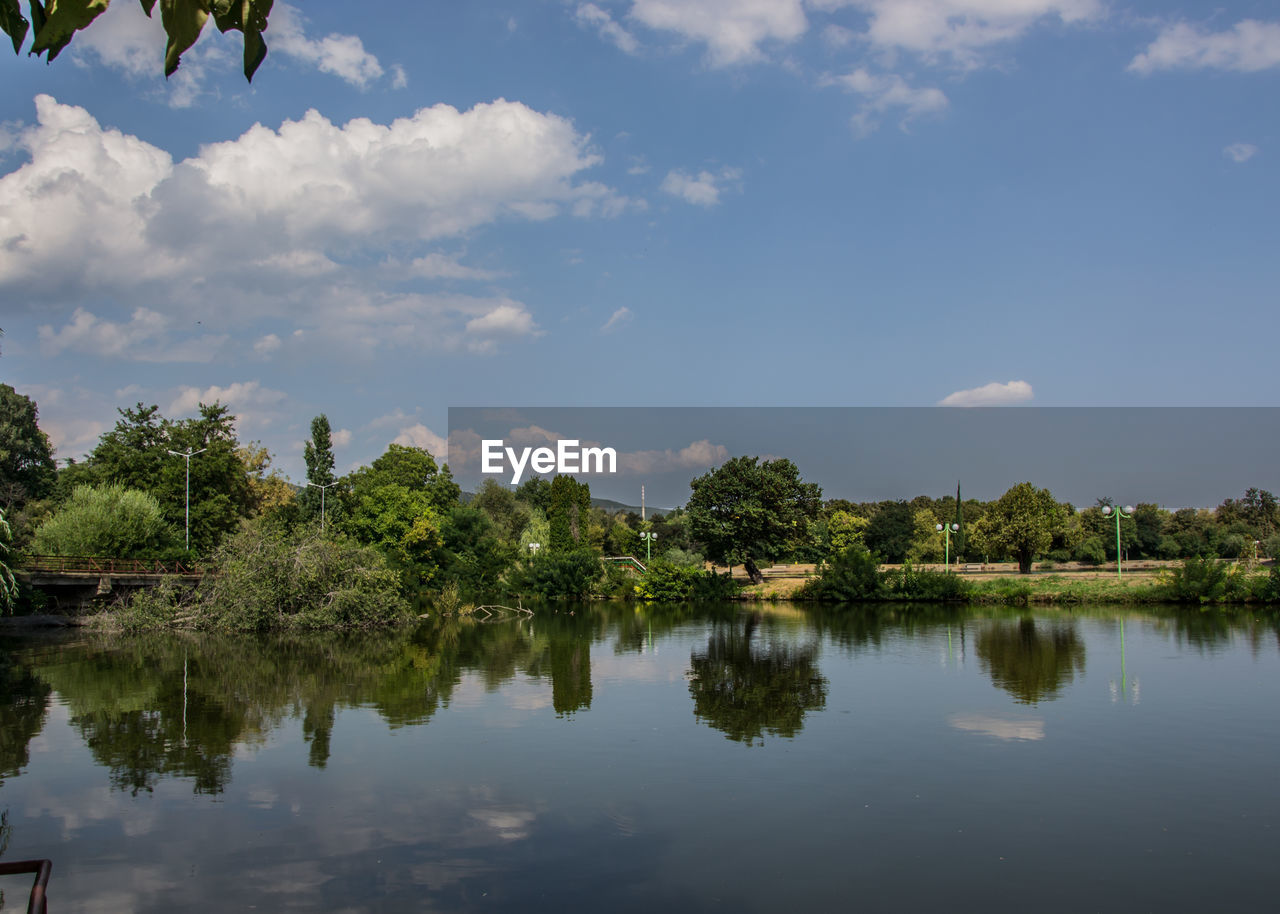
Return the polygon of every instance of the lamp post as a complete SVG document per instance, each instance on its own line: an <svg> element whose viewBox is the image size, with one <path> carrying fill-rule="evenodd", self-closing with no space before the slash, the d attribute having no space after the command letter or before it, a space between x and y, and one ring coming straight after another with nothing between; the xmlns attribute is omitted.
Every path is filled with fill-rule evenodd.
<svg viewBox="0 0 1280 914"><path fill-rule="evenodd" d="M531 556L536 555L537 551L540 549L542 544L538 542L529 542L528 546Z"/></svg>
<svg viewBox="0 0 1280 914"><path fill-rule="evenodd" d="M658 538L655 532L643 531L639 535L646 543L646 564L651 560L651 547L653 542Z"/></svg>
<svg viewBox="0 0 1280 914"><path fill-rule="evenodd" d="M189 448L187 452L180 452L169 450L168 453L174 456L179 456L185 459L186 472L185 493L185 548L189 553L189 509L190 501L189 490L190 468L190 461L192 457L201 453L205 452L208 448L203 448L198 451L193 451Z"/></svg>
<svg viewBox="0 0 1280 914"><path fill-rule="evenodd" d="M1123 509L1119 508L1114 509L1109 505L1103 505L1102 512L1105 517L1115 513L1116 527L1117 567L1117 575L1119 579L1122 575L1121 531L1120 524L1122 518L1126 519L1131 517L1135 507L1126 504Z"/></svg>
<svg viewBox="0 0 1280 914"><path fill-rule="evenodd" d="M944 532L944 566L950 571L949 562L949 537L952 532L958 531L959 526L956 522L949 525L936 524L934 529L938 532Z"/></svg>
<svg viewBox="0 0 1280 914"><path fill-rule="evenodd" d="M339 481L335 481L324 485L308 482L307 485L311 487L315 487L321 489L322 497L322 533L325 528L325 490L329 487L337 485Z"/></svg>

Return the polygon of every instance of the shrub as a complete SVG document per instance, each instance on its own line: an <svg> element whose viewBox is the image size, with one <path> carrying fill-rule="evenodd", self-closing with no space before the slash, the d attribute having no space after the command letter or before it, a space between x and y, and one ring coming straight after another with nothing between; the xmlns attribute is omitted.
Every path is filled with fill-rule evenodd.
<svg viewBox="0 0 1280 914"><path fill-rule="evenodd" d="M361 628L407 621L412 615L399 590L399 577L375 548L360 546L342 538L327 537L312 526L289 533L267 523L252 520L217 550L212 563L216 573L207 575L193 592L168 586L137 594L115 621L129 629L179 624L202 628L242 631Z"/></svg>
<svg viewBox="0 0 1280 914"><path fill-rule="evenodd" d="M673 563L659 558L649 566L647 572L634 587L635 594L643 600L662 603L700 602L728 600L736 597L740 589L729 574L720 574L704 569L698 565Z"/></svg>
<svg viewBox="0 0 1280 914"><path fill-rule="evenodd" d="M100 486L78 486L64 506L37 529L33 544L34 551L42 554L104 556L119 558L149 558L166 557L181 548L181 543L165 521L159 504L152 495L117 484Z"/></svg>
<svg viewBox="0 0 1280 914"><path fill-rule="evenodd" d="M600 560L592 551L583 549L566 552L540 551L526 565L513 569L508 573L507 580L509 588L519 594L546 599L586 599L590 597L603 573Z"/></svg>
<svg viewBox="0 0 1280 914"><path fill-rule="evenodd" d="M957 574L927 570L917 570L908 564L899 569L885 571L882 576L881 587L886 597L893 599L931 601L948 601L967 600L971 594L972 586Z"/></svg>
<svg viewBox="0 0 1280 914"><path fill-rule="evenodd" d="M883 595L879 570L880 558L861 544L855 543L839 553L802 587L798 595L802 598L828 602L846 602L875 599Z"/></svg>
<svg viewBox="0 0 1280 914"><path fill-rule="evenodd" d="M1183 561L1180 566L1173 569L1164 585L1166 596L1173 601L1206 603L1222 599L1227 593L1227 567L1213 558L1201 557L1192 557Z"/></svg>

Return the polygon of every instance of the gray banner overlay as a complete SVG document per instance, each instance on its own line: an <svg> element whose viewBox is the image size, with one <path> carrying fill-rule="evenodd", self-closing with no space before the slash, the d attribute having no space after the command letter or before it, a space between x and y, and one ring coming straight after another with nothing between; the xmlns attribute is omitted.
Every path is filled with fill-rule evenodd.
<svg viewBox="0 0 1280 914"><path fill-rule="evenodd" d="M1169 508L1214 506L1252 486L1280 492L1280 408L963 408L450 407L448 465L465 491L474 491L487 476L510 486L521 463L519 478L553 476L562 456L575 477L590 484L592 495L638 506L643 484L648 506L673 508L687 501L690 480L734 456L785 457L795 462L805 480L821 484L824 497L867 501L953 494L959 480L965 498L995 499L1015 483L1027 481L1083 508L1106 496L1123 503L1152 502ZM606 448L614 452L613 471L599 458ZM482 473L487 440L490 468L499 472Z"/></svg>

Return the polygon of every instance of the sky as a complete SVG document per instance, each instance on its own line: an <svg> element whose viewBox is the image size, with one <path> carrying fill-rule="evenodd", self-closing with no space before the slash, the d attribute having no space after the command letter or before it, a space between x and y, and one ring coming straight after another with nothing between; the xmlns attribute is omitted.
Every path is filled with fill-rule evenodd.
<svg viewBox="0 0 1280 914"><path fill-rule="evenodd" d="M296 482L312 416L329 416L340 472L373 460L391 441L442 450L451 406L1274 406L1280 235L1280 15L1273 3L1125 3L1108 0L474 0L465 4L275 2L265 37L270 52L250 85L241 76L238 36L208 28L169 81L162 76L164 33L135 3L118 0L53 62L0 52L0 378L34 399L59 457L80 457L115 423L117 408L145 402L178 419L217 399L236 413L241 439L261 441Z"/></svg>

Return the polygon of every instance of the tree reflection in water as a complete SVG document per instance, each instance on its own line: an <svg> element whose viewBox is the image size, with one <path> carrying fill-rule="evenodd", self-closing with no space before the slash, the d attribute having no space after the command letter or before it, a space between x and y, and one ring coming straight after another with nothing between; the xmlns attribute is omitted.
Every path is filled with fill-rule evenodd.
<svg viewBox="0 0 1280 914"><path fill-rule="evenodd" d="M828 683L816 667L817 644L796 645L780 639L752 642L762 617L758 611L750 616L740 630L738 621L716 622L705 651L691 653L690 685L696 719L722 731L729 739L752 745L762 744L764 734L792 738L801 729L805 713L825 707Z"/></svg>
<svg viewBox="0 0 1280 914"><path fill-rule="evenodd" d="M1074 623L1052 623L1038 627L1036 621L1028 616L1015 622L997 621L983 627L976 636L976 653L983 668L991 677L994 683L1005 690L1021 703L1032 704L1056 698L1064 684L1071 682L1077 672L1083 673L1085 666L1085 645L1076 632Z"/></svg>

